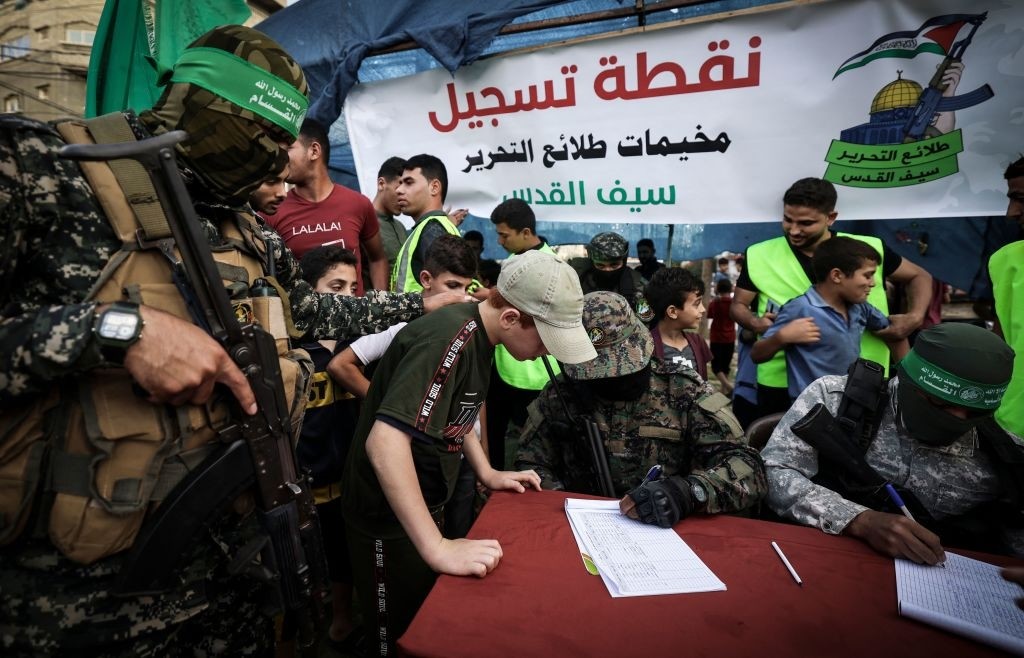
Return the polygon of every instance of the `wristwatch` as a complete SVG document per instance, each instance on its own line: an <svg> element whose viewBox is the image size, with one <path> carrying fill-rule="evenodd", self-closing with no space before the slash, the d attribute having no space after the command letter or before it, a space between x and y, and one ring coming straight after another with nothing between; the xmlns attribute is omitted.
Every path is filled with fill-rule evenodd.
<svg viewBox="0 0 1024 658"><path fill-rule="evenodd" d="M706 489L700 481L694 478L688 478L693 498L697 505L698 510L704 509L708 501L708 495Z"/></svg>
<svg viewBox="0 0 1024 658"><path fill-rule="evenodd" d="M96 318L93 330L94 337L99 346L104 361L120 365L124 363L125 355L128 348L140 339L144 323L136 303L119 301L112 304Z"/></svg>

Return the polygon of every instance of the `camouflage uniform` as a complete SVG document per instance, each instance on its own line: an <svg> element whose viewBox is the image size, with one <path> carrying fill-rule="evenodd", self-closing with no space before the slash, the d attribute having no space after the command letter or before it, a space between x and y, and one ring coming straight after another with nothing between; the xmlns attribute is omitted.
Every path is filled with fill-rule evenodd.
<svg viewBox="0 0 1024 658"><path fill-rule="evenodd" d="M972 430L947 447L930 446L915 440L896 423L899 413L897 403L898 377L889 382L889 399L884 409L878 433L865 454L866 461L883 477L895 484L912 490L926 509L937 519L967 512L981 503L993 500L997 496L998 479L989 456L980 449L977 430ZM789 429L817 403L823 403L832 414L836 415L846 384L846 376L827 376L813 382L797 399L782 419L762 452L767 469L770 488L766 503L780 516L807 525L817 527L829 534L840 534L858 514L869 509L811 481L818 472L818 452ZM1016 554L1024 556L1024 535L1016 529L1006 535Z"/></svg>
<svg viewBox="0 0 1024 658"><path fill-rule="evenodd" d="M595 268L592 263L594 259L608 261L622 259L624 263L628 255L628 242L619 234L612 232L603 232L594 236L587 248L589 260L583 260L574 266L578 272L583 293L605 290L619 293L627 299L637 316L644 322L650 322L654 317L653 312L644 295L645 284L642 275L637 271L625 266L615 272L618 276L612 276ZM614 278L614 284L602 279Z"/></svg>
<svg viewBox="0 0 1024 658"><path fill-rule="evenodd" d="M20 538L0 550L0 643L3 655L258 655L267 651L272 639L270 623L258 610L260 599L251 580L226 575L228 559L252 534L254 519L227 515L206 534L196 538L177 587L158 596L115 598L109 592L121 559L120 554L84 566L64 558L45 537L45 519L32 519ZM0 406L8 411L25 406L54 385L105 363L92 335L96 304L85 301L93 284L120 244L77 164L56 157L63 142L52 126L7 114L0 118L0 352ZM274 254L276 277L290 294L295 325L320 337L342 338L376 330L422 315L421 296L371 292L365 300L317 293L302 280L298 262L275 233L266 233L267 252ZM206 185L217 180L201 179L195 172L183 171L212 246L220 244L219 217L238 210L213 201ZM210 135L192 161L217 158ZM163 132L162 117L142 115L147 127ZM139 138L148 136L141 120L129 114L130 123ZM7 437L0 426L0 458ZM230 163L232 153L219 153Z"/></svg>
<svg viewBox="0 0 1024 658"><path fill-rule="evenodd" d="M566 374L558 377L570 414L579 419L588 417L596 422L604 438L612 484L618 497L640 484L651 465L662 464L665 476L691 476L701 482L708 494L706 513L733 512L748 508L763 497L767 489L764 467L756 451L746 445L743 434L727 407L728 399L717 393L690 368L672 370L659 360L651 360L651 375L648 390L636 401L608 401L595 397L583 402L579 384L567 379L567 375L579 381L582 370L591 379L641 371L653 348L646 328L612 308L593 304L593 293L585 298L584 322L598 351L598 358L578 366L566 366ZM585 439L576 435L552 384L548 384L529 408L529 417L520 439L515 469L536 469L545 488L584 491L585 473L580 467L589 462ZM610 348L606 346L609 335L620 334L629 321L645 336L632 335ZM599 296L623 298L601 292Z"/></svg>
<svg viewBox="0 0 1024 658"><path fill-rule="evenodd" d="M93 312L96 304L83 302L89 289L120 244L75 163L55 157L63 142L50 126L21 117L6 115L0 118L0 232L0 275L3 316L0 353L5 354L0 372L0 403L7 404L24 395L36 393L60 377L101 365L99 348L92 340ZM293 321L300 330L312 329L317 338L342 338L380 331L398 322L410 320L422 314L422 297L417 294L401 295L369 290L364 299L317 293L302 279L298 262L274 231L265 231L268 247L275 255L276 277L289 292ZM203 219L235 210L210 203L197 203L196 210ZM219 241L215 225L207 220L204 224L213 245ZM190 192L198 192L193 181Z"/></svg>

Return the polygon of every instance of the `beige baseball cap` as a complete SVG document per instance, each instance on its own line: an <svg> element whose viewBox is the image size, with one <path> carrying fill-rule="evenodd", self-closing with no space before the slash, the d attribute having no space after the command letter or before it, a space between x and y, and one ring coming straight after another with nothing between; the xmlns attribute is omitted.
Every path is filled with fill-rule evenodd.
<svg viewBox="0 0 1024 658"><path fill-rule="evenodd" d="M578 276L570 266L553 255L536 250L531 250L510 258L503 263L497 282L497 289L506 300L524 313L534 318L538 333L547 351L559 361L568 364L577 364L596 358L597 354L582 323L583 295Z"/></svg>

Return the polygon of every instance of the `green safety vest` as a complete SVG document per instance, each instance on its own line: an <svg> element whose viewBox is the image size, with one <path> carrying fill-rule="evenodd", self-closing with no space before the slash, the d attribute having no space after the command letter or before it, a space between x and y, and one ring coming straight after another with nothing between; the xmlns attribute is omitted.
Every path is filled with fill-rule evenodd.
<svg viewBox="0 0 1024 658"><path fill-rule="evenodd" d="M460 232L443 211L435 210L427 213L420 218L397 254L395 263L392 269L389 284L389 289L394 292L410 293L423 291L418 278L419 272L412 272L412 259L424 228L430 219L438 220L448 233L457 236L461 236Z"/></svg>
<svg viewBox="0 0 1024 658"><path fill-rule="evenodd" d="M1024 436L1024 240L1006 245L992 255L989 262L989 271L993 287L996 313L1006 342L1016 353L1011 381L994 416L1002 428L1019 436Z"/></svg>
<svg viewBox="0 0 1024 658"><path fill-rule="evenodd" d="M501 344L495 348L494 360L497 371L502 380L514 388L539 391L545 386L549 379L545 366L541 359L545 357L523 361L516 360ZM560 369L555 359L549 357L548 361L556 375L560 373ZM555 255L554 251L545 243L538 250L544 253Z"/></svg>
<svg viewBox="0 0 1024 658"><path fill-rule="evenodd" d="M757 315L762 317L772 303L776 312L788 301L806 292L812 285L784 236L753 244L748 248L746 267L752 282L758 290ZM770 360L757 365L757 381L759 385L780 388L788 388L785 350L779 350ZM868 332L863 332L860 357L880 363L888 374L889 350L885 342ZM883 313L888 316L888 308L882 272L883 268L881 261L875 275L876 284L866 300ZM840 233L835 234L864 241L878 251L881 260L883 256L883 244L877 237Z"/></svg>

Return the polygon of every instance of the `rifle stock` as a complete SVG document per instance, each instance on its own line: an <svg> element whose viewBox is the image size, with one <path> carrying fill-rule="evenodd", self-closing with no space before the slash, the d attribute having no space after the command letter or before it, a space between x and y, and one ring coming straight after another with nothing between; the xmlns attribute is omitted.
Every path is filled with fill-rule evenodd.
<svg viewBox="0 0 1024 658"><path fill-rule="evenodd" d="M586 493L595 492L608 497L615 497L614 488L611 481L607 457L600 429L592 419L586 417L581 421L578 417L571 413L556 376L546 357L541 357L557 397L562 407L567 420L576 428L577 435L568 440L577 440L581 437L585 438L587 447L587 455L590 467L587 474L591 490Z"/></svg>
<svg viewBox="0 0 1024 658"><path fill-rule="evenodd" d="M822 403L816 403L805 416L791 426L793 433L818 451L819 463L832 467L825 469L819 468L819 478L824 470L829 471L846 498L880 511L898 513L884 488L887 481L871 467L851 436L842 427ZM894 485L918 522L926 525L932 522L932 516L911 491ZM823 482L823 487L836 488L828 482Z"/></svg>

